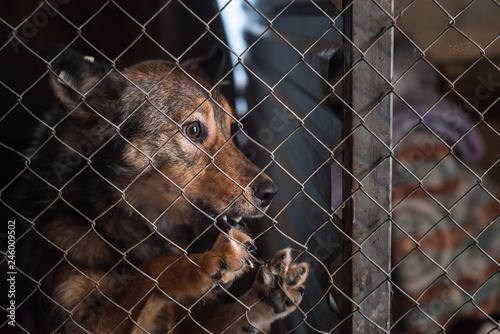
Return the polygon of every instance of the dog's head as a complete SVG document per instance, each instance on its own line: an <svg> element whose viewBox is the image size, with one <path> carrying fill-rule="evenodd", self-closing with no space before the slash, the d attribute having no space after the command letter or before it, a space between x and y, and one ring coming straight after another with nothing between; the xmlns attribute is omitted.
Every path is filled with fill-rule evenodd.
<svg viewBox="0 0 500 334"><path fill-rule="evenodd" d="M131 212L137 212L145 216L154 224L166 221L206 226L217 221L224 230L236 224L243 218L259 217L265 212L277 190L271 179L244 156L234 143L234 136L240 129L240 124L227 101L209 84L205 73L200 71L200 62L192 61L178 65L165 61L146 61L121 71L71 51L66 51L50 57L51 73L49 81L55 97L68 113L60 127L59 138L68 146L77 151L83 140L90 141L92 149L84 154L90 159L90 167L97 177L103 179ZM168 227L157 226L162 230Z"/></svg>

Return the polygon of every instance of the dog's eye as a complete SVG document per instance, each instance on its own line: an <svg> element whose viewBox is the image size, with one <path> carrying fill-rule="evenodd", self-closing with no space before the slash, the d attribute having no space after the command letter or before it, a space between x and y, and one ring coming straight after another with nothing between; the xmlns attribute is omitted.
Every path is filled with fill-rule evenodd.
<svg viewBox="0 0 500 334"><path fill-rule="evenodd" d="M184 131L185 134L191 139L199 139L202 133L202 127L200 123L201 122L196 121L195 122L191 122L187 124L183 127Z"/></svg>

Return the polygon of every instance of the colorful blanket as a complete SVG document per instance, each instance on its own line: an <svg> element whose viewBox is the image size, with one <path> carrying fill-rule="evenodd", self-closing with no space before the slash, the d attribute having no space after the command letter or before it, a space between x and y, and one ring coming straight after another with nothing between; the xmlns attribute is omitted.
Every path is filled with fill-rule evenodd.
<svg viewBox="0 0 500 334"><path fill-rule="evenodd" d="M448 330L459 321L476 318L493 323L492 317L500 312L500 209L498 188L489 181L475 164L484 150L476 127L469 116L458 106L445 99L440 101L437 95L428 92L426 96L413 95L410 101L395 101L394 131L395 155L393 183L393 261L395 288L393 321L399 323L406 333L435 333L444 329ZM420 101L428 101L424 106Z"/></svg>

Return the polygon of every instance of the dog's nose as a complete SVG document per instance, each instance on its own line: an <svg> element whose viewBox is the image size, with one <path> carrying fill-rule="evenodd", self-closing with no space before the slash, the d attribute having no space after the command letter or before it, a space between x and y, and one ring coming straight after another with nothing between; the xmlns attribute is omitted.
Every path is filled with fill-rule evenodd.
<svg viewBox="0 0 500 334"><path fill-rule="evenodd" d="M270 180L266 180L264 181L259 182L253 187L253 191L256 198L260 201L260 205L263 207L267 207L270 203L273 198L276 194L278 190L277 186Z"/></svg>

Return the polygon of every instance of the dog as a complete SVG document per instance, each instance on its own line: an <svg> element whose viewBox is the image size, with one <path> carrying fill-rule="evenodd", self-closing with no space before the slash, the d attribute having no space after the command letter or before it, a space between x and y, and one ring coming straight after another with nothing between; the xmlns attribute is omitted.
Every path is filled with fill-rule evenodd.
<svg viewBox="0 0 500 334"><path fill-rule="evenodd" d="M30 212L25 215L31 223L34 240L31 244L32 275L40 284L36 293L40 299L36 330L45 333L209 333L252 333L269 331L272 322L293 312L301 301L309 268L307 263L295 263L289 248L277 252L273 259L263 262L254 257L254 242L247 232L246 221L263 216L277 190L272 180L237 148L233 138L241 127L226 99L212 87L212 71L203 69L208 59L195 59L178 64L162 60L145 61L121 70L67 48L53 46L45 50L48 82L56 104L37 131L31 152L29 186L22 196ZM248 291L230 303L222 304L218 297L231 283L255 267L257 271L254 282Z"/></svg>

